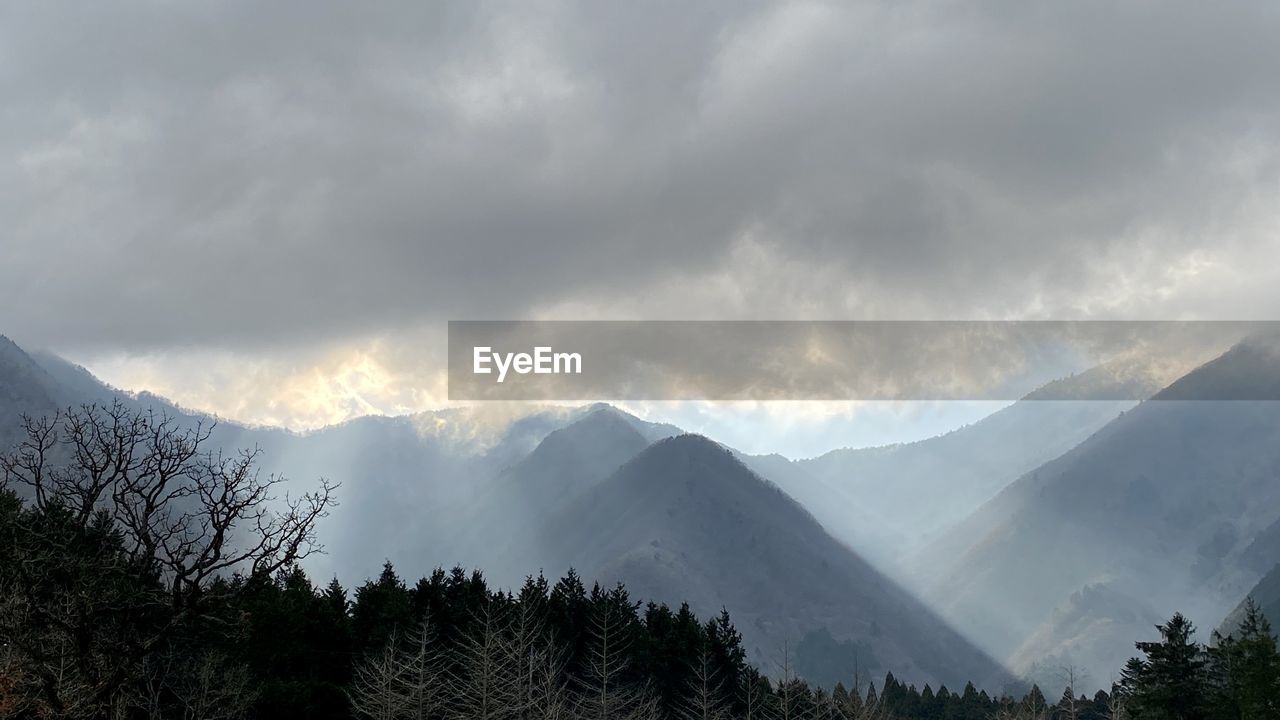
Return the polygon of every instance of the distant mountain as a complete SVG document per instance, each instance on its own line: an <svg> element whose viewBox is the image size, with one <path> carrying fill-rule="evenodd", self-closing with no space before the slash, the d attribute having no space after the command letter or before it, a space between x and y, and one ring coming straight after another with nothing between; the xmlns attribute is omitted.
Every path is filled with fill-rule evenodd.
<svg viewBox="0 0 1280 720"><path fill-rule="evenodd" d="M1136 403L1132 401L1094 398L1144 397L1160 389L1146 374L1100 367L1050 384L978 422L939 436L916 442L873 448L836 450L813 459L791 462L775 457L743 458L811 510L831 533L884 567L890 568L956 524L1019 476L1067 451Z"/></svg>
<svg viewBox="0 0 1280 720"><path fill-rule="evenodd" d="M1245 606L1247 599L1251 598L1259 607L1272 626L1273 632L1280 632L1280 562L1272 567L1246 595L1246 599L1241 601L1223 621L1217 629L1223 636L1235 633L1238 629L1245 616Z"/></svg>
<svg viewBox="0 0 1280 720"><path fill-rule="evenodd" d="M429 514L434 522L450 526L444 546L451 549L450 561L483 568L488 576L504 585L516 585L525 574L554 565L557 557L538 543L546 526L573 502L649 445L649 440L638 430L633 418L609 406L593 406L569 425L551 432L526 457L490 478L478 478L465 504Z"/></svg>
<svg viewBox="0 0 1280 720"><path fill-rule="evenodd" d="M883 667L915 682L944 682L960 688L969 678L997 688L1007 679L1001 667L945 625L928 609L826 533L808 512L774 485L757 476L722 446L701 436L682 435L652 445L548 519L536 545L559 563L548 569L577 568L584 576L625 582L635 596L677 602L686 599L697 612L708 613L727 606L743 632L754 660L769 663L780 660L785 642L795 643L817 629L827 630L837 639L865 642Z"/></svg>
<svg viewBox="0 0 1280 720"><path fill-rule="evenodd" d="M538 408L498 423L477 414L491 410L449 410L398 418L365 417L306 434L221 422L213 440L223 447L261 447L264 468L305 484L322 475L342 483L339 506L320 528L329 554L307 561L316 574L337 573L350 585L388 558L408 576L456 562L482 568L498 585L511 585L540 568L553 575L573 565L587 578L625 581L638 599L686 600L706 614L728 605L748 639L755 659L770 669L787 640L803 652L867 649L866 668L876 663L908 679L956 684L975 678L996 690L1007 678L998 665L952 631L927 609L825 533L808 512L708 439L678 435L678 427L645 422L604 404L577 408ZM101 383L89 373L52 355L28 355L10 343L0 348L0 414L22 409L42 414L64 405L120 399L135 407L156 406L183 423L210 422L210 417L184 411L156 396L122 393Z"/></svg>
<svg viewBox="0 0 1280 720"><path fill-rule="evenodd" d="M1280 402L1188 400L1195 397L1248 397L1280 379L1280 355L1270 341L1244 341L1115 420L1066 454L1026 474L917 556L916 576L930 579L927 597L972 638L1022 672L1063 662L1091 668L1099 685L1132 654L1132 641L1152 636L1151 620L1180 611L1206 624L1224 616L1261 574L1249 551L1255 540L1280 519Z"/></svg>
<svg viewBox="0 0 1280 720"><path fill-rule="evenodd" d="M407 573L427 572L437 564L450 562L458 525L450 513L469 507L481 483L522 460L550 433L580 417L588 409L529 406L517 414L492 407L450 409L399 417L363 417L311 432L300 433L217 420L211 445L231 449L259 447L263 472L286 475L295 492L311 487L321 476L340 483L339 504L319 526L327 551L308 560L309 569L321 577L339 573L349 584L376 570L382 559L391 559ZM151 408L165 413L182 425L216 422L210 415L184 409L150 393L131 393L107 386L81 367L49 353L29 353L0 336L0 446L7 450L19 436L19 414L48 415L68 406L118 400L133 408ZM659 436L662 428L635 420L636 427Z"/></svg>
<svg viewBox="0 0 1280 720"><path fill-rule="evenodd" d="M56 409L62 398L55 380L25 352L8 338L0 334L0 409L6 414L0 421L0 441L6 449L17 439L21 415L42 416Z"/></svg>

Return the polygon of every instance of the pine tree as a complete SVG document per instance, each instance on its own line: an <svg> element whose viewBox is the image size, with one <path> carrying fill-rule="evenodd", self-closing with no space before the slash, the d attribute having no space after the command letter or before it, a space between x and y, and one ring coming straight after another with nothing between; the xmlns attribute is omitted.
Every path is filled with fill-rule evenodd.
<svg viewBox="0 0 1280 720"><path fill-rule="evenodd" d="M1145 660L1131 660L1122 674L1122 686L1125 697L1125 706L1132 716L1141 720L1201 720L1207 717L1207 681L1205 654L1200 646L1193 641L1194 625L1178 612L1162 626L1158 626L1162 639L1158 642L1138 642L1135 646L1147 656Z"/></svg>
<svg viewBox="0 0 1280 720"><path fill-rule="evenodd" d="M376 581L369 581L357 589L351 612L352 635L356 639L355 652L361 654L376 652L385 647L391 637L403 633L414 624L409 592L389 561L384 563L381 573Z"/></svg>
<svg viewBox="0 0 1280 720"><path fill-rule="evenodd" d="M1280 657L1277 653L1276 640L1269 623L1250 597L1246 601L1245 616L1238 630L1238 639L1234 634L1223 637L1216 633L1214 647L1209 650L1208 672L1214 715L1218 717L1249 720L1280 717Z"/></svg>

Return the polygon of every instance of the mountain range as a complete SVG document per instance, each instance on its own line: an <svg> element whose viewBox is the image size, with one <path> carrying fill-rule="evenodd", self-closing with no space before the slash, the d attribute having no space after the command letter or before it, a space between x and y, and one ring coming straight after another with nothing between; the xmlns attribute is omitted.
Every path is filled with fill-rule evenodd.
<svg viewBox="0 0 1280 720"><path fill-rule="evenodd" d="M1257 545L1280 518L1280 404L1272 400L1196 400L1202 397L1267 398L1266 386L1280 376L1280 354L1271 342L1249 340L1195 370L1111 422L1061 456L1019 477L976 511L914 557L912 573L927 580L926 599L988 651L1006 660L1017 673L1043 676L1067 665L1114 673L1133 652L1133 640L1154 638L1154 623L1178 610L1212 627L1240 601L1262 574ZM1274 544L1266 554L1276 560ZM1111 677L1093 678L1104 685Z"/></svg>
<svg viewBox="0 0 1280 720"><path fill-rule="evenodd" d="M1161 389L1147 374L1098 367L1058 381L978 421L948 433L916 442L879 447L838 449L814 458L792 461L776 455L744 459L812 510L834 535L887 568L894 567L955 525L1021 475L1066 452L1136 403L1129 401L1097 398L1146 397Z"/></svg>
<svg viewBox="0 0 1280 720"><path fill-rule="evenodd" d="M265 471L285 473L297 483L324 476L341 483L338 507L319 529L328 552L317 560L318 572L333 572L349 584L374 571L385 557L407 576L456 563L481 569L498 586L516 586L527 573L542 571L554 577L573 567L581 576L607 585L624 581L636 599L688 604L703 615L728 609L741 629L751 659L769 671L816 632L870 648L863 666L867 671L890 671L917 682L961 686L970 679L997 692L1014 678L915 598L827 533L808 511L717 443L666 425L645 422L607 405L576 408L535 408L480 441L475 427L481 420L458 410L395 418L368 417L306 434L220 422L212 439L223 447L260 447ZM188 424L207 419L153 396L121 393L55 356L29 355L10 343L4 348L2 417L54 412L60 405L121 399L134 407L155 407Z"/></svg>
<svg viewBox="0 0 1280 720"><path fill-rule="evenodd" d="M890 447L840 449L812 459L748 455L669 425L647 422L607 405L457 408L399 417L365 417L305 434L220 421L211 440L221 447L259 447L264 469L305 485L322 476L340 482L340 505L319 528L328 553L308 560L311 572L357 584L386 559L410 577L453 564L482 568L495 585L515 586L530 572L557 576L572 567L590 581L625 583L635 598L687 603L701 615L727 608L741 628L751 659L769 671L782 656L818 646L861 648L867 670L888 671L911 682L962 687L967 679L998 693L1017 675L1050 684L1063 665L1089 672L1093 685L1104 686L1155 624L1177 609L1213 628L1252 591L1268 613L1278 612L1280 529L1280 403L1258 399L1280 385L1280 356L1272 344L1247 341L1164 388L1144 376L1099 367L1053 383L1050 401L1035 392L978 422L934 438ZM18 414L44 415L71 404L112 401L161 409L186 424L211 420L156 396L119 391L53 354L28 353L0 335L0 442L16 439ZM1234 401L1194 400L1207 393Z"/></svg>

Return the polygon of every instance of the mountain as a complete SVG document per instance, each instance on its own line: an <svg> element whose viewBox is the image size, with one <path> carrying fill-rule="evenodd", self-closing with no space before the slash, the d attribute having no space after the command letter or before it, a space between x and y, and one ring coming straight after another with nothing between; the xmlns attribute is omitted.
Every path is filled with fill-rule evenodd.
<svg viewBox="0 0 1280 720"><path fill-rule="evenodd" d="M433 521L451 526L445 546L451 550L450 561L483 568L488 576L502 585L517 585L526 573L556 564L538 541L544 527L566 507L650 444L628 415L608 406L592 406L573 422L548 434L527 456L489 478L478 477L465 503L429 514Z"/></svg>
<svg viewBox="0 0 1280 720"><path fill-rule="evenodd" d="M0 334L0 408L5 414L0 420L0 441L6 449L19 437L20 417L25 414L37 417L50 413L58 407L61 397L55 380L25 352L8 338Z"/></svg>
<svg viewBox="0 0 1280 720"><path fill-rule="evenodd" d="M915 442L874 448L836 450L812 459L792 462L774 457L743 459L811 510L832 534L883 566L890 569L961 520L1019 476L1064 453L1136 403L1132 401L1094 398L1144 397L1160 389L1146 374L1104 366L1050 384L973 424L936 437Z"/></svg>
<svg viewBox="0 0 1280 720"><path fill-rule="evenodd" d="M456 562L483 568L496 584L508 587L539 567L554 575L572 566L589 578L625 581L637 598L689 603L706 614L728 605L749 641L754 659L769 669L786 641L803 653L828 647L866 649L864 668L881 667L913 680L956 684L976 678L994 689L1009 678L998 665L951 630L931 612L826 533L812 516L775 486L751 472L722 447L702 437L680 436L673 426L648 423L604 404L577 408L537 408L496 422L481 410L448 410L400 418L365 417L306 434L220 422L212 440L221 447L261 447L264 471L283 473L304 484L321 474L341 483L340 504L319 528L329 554L308 559L309 570L321 577L332 571L353 584L385 557L410 576ZM10 343L0 347L0 413L21 408L44 414L63 404L121 400L134 407L155 406L185 425L212 420L150 395L119 393L80 368L51 355L28 355Z"/></svg>
<svg viewBox="0 0 1280 720"><path fill-rule="evenodd" d="M227 449L260 448L260 466L265 473L285 475L294 494L310 488L322 476L340 484L338 505L318 527L328 552L308 558L308 569L321 578L336 574L354 583L375 570L382 559L391 559L407 573L424 573L449 560L459 523L448 513L470 508L479 484L525 458L548 434L580 417L587 409L523 406L518 413L499 406L449 409L399 417L364 417L306 433L241 424L182 409L155 394L125 392L105 384L83 368L50 353L28 352L0 335L0 447L7 449L20 436L20 413L44 417L69 406L119 401L134 409L155 409L184 426L216 424L209 446ZM661 435L662 428L635 420L636 430Z"/></svg>
<svg viewBox="0 0 1280 720"><path fill-rule="evenodd" d="M970 637L1020 672L1069 663L1091 669L1100 686L1132 653L1132 641L1152 636L1151 620L1180 611L1205 623L1224 616L1261 574L1249 549L1280 517L1280 404L1271 400L1197 400L1192 398L1270 397L1265 391L1280 379L1280 353L1270 341L1250 340L1238 345L1116 419L1071 450L1018 479L917 556L916 576L928 579L927 599Z"/></svg>
<svg viewBox="0 0 1280 720"><path fill-rule="evenodd" d="M916 682L944 682L960 688L968 678L996 688L1008 678L997 664L962 638L924 606L826 533L808 512L776 486L759 477L723 447L701 436L684 435L656 442L552 516L544 526L537 547L559 563L548 567L558 572L573 566L583 575L606 581L624 581L635 597L688 602L697 613L714 613L726 605L744 634L752 658L770 668L781 659L785 641L792 646L816 630L869 645L880 667Z"/></svg>
<svg viewBox="0 0 1280 720"><path fill-rule="evenodd" d="M1223 636L1235 633L1244 618L1246 601L1251 598L1259 607L1272 626L1273 630L1280 629L1280 563L1276 563L1258 582L1224 620L1217 629Z"/></svg>

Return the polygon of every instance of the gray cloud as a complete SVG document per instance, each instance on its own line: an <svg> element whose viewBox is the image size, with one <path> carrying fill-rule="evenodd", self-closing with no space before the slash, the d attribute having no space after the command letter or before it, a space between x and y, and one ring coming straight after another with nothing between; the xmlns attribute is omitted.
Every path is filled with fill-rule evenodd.
<svg viewBox="0 0 1280 720"><path fill-rule="evenodd" d="M402 331L448 319L623 312L630 316L959 317L1264 317L1280 309L1275 268L1280 220L1271 205L1280 184L1279 10L1267 3L1127 5L1059 3L765 5L738 3L461 3L360 7L319 3L194 5L41 3L8 8L1 22L0 207L7 222L0 276L0 330L32 343L91 352L215 347L254 351ZM744 246L769 262L742 263Z"/></svg>

